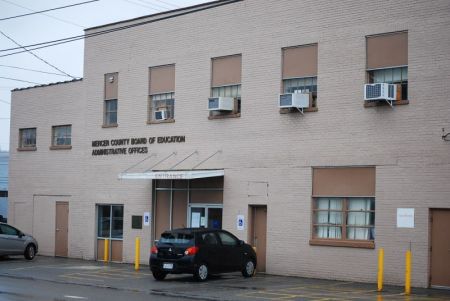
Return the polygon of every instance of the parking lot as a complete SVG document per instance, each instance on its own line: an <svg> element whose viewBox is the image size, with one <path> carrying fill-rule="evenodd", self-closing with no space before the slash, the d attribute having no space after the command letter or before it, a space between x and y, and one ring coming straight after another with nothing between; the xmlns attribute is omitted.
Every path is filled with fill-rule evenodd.
<svg viewBox="0 0 450 301"><path fill-rule="evenodd" d="M179 275L169 276L164 282L158 282L154 280L147 266L142 266L140 271L136 272L133 265L125 264L104 264L99 262L38 256L34 261L29 262L19 257L13 258L0 259L0 300L23 300L15 298L4 299L8 286L1 286L6 280L17 282L26 281L28 286L32 284L53 286L59 290L64 290L64 286L72 286L85 289L101 289L105 291L102 295L103 299L88 297L76 297L91 300L105 300L107 293L124 296L140 293L141 296L152 296L151 300L169 300L184 299L207 300L308 300L321 301L360 300L409 300L413 301L440 300L450 300L450 291L419 289L413 289L412 296L404 296L402 287L387 286L382 294L376 293L376 284L365 284L352 282L334 281L258 274L253 278L245 279L238 273L213 276L209 281L202 283L195 282L190 275ZM53 300L71 300L69 298ZM141 300L137 298L131 300Z"/></svg>

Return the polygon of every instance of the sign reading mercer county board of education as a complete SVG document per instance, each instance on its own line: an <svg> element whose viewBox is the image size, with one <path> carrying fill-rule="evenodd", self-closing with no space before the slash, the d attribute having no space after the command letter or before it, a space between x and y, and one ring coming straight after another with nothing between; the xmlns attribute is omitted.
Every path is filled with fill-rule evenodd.
<svg viewBox="0 0 450 301"><path fill-rule="evenodd" d="M126 138L106 140L96 140L92 141L92 147L94 148L92 151L92 156L118 155L135 154L148 154L148 148L146 145L158 144L177 143L185 143L185 136L160 136L162 137L136 138Z"/></svg>

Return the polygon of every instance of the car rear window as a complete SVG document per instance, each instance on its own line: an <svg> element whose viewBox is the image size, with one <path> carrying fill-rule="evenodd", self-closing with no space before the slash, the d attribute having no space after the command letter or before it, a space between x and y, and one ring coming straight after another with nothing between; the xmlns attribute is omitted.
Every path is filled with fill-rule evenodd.
<svg viewBox="0 0 450 301"><path fill-rule="evenodd" d="M193 234L181 233L163 233L160 238L159 243L179 244L184 244L182 245L189 244L194 244L194 236Z"/></svg>

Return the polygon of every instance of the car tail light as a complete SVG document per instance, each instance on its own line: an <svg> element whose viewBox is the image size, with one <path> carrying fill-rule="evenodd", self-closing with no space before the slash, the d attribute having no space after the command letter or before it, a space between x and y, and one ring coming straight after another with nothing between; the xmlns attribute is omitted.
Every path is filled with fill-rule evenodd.
<svg viewBox="0 0 450 301"><path fill-rule="evenodd" d="M157 254L158 252L158 250L156 246L153 246L151 249L151 254Z"/></svg>
<svg viewBox="0 0 450 301"><path fill-rule="evenodd" d="M199 250L199 247L195 246L191 247L190 247L186 249L184 253L185 255L190 256L197 254Z"/></svg>

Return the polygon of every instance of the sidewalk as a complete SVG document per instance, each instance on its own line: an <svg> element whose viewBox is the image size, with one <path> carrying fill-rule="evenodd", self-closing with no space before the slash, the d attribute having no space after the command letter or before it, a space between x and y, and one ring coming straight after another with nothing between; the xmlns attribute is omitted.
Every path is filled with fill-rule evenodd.
<svg viewBox="0 0 450 301"><path fill-rule="evenodd" d="M100 262L38 256L34 261L27 261L21 258L0 259L0 282L2 277L21 279L40 280L59 283L108 288L125 291L144 292L149 294L199 300L313 300L317 301L364 300L394 300L425 301L450 300L450 291L446 291L426 289L413 289L412 296L404 296L402 287L387 286L382 294L377 294L375 284L366 284L351 282L334 281L258 274L253 278L245 279L238 273L215 276L203 283L198 283L189 275L169 275L165 281L159 282L154 280L147 266L142 266L140 271L136 272L133 265L127 264L104 264Z"/></svg>

